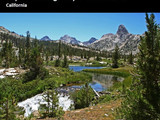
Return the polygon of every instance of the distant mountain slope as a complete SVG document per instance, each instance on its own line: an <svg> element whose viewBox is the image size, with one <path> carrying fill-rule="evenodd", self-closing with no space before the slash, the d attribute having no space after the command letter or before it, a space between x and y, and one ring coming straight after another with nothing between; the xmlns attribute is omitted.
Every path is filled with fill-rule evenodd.
<svg viewBox="0 0 160 120"><path fill-rule="evenodd" d="M24 37L20 35L19 35L13 31L12 32L5 28L6 27L0 26L0 33L5 33L16 37L19 38Z"/></svg>
<svg viewBox="0 0 160 120"><path fill-rule="evenodd" d="M138 45L140 40L140 36L142 35L138 35L130 34L127 29L126 29L124 25L120 25L118 28L117 33L115 34L109 33L104 35L98 40L94 42L90 45L89 46L89 47L101 50L113 51L115 47L116 43L118 45L121 52L125 54L128 54L131 50L133 53L134 54L138 52Z"/></svg>
<svg viewBox="0 0 160 120"><path fill-rule="evenodd" d="M61 41L68 44L78 45L87 47L99 50L103 50L112 51L114 50L116 44L118 45L120 50L123 54L127 54L130 53L131 50L133 53L134 54L138 52L138 45L140 41L140 36L144 36L144 34L140 35L137 34L137 35L129 33L125 26L124 25L120 25L117 30L116 34L110 33L103 35L98 41L97 39L93 37L89 40L84 42L81 42L74 37L72 37L68 35L64 35L64 36L60 38ZM9 30L2 26L0 26L0 33L5 33L14 36L18 38L26 38L22 35L19 35L13 31L9 31ZM44 36L44 37L39 40L48 41L52 40L47 36ZM58 42L60 40L54 40L54 42ZM31 42L33 39L35 38L31 38Z"/></svg>
<svg viewBox="0 0 160 120"><path fill-rule="evenodd" d="M82 43L84 44L82 45L87 46L91 44L97 40L99 40L93 37L89 40Z"/></svg>
<svg viewBox="0 0 160 120"><path fill-rule="evenodd" d="M79 45L83 45L83 43L79 41L75 38L68 35L64 35L64 36L60 38L61 41L66 43Z"/></svg>
<svg viewBox="0 0 160 120"><path fill-rule="evenodd" d="M51 41L51 40L48 36L45 36L39 40L43 41Z"/></svg>

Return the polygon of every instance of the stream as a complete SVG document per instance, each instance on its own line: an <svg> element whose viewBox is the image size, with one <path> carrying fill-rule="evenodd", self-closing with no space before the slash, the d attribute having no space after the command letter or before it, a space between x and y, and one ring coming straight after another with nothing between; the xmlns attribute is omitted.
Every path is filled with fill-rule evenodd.
<svg viewBox="0 0 160 120"><path fill-rule="evenodd" d="M90 73L92 76L92 80L89 84L94 90L100 92L98 91L103 91L112 86L115 82L119 82L123 81L123 78L112 75L99 74L95 73ZM58 88L59 107L60 105L63 109L65 111L69 110L71 105L73 104L73 102L70 98L69 94L67 94L71 91L73 91L81 88L84 85L73 85L73 86ZM23 116L29 116L32 112L37 111L40 103L45 103L42 98L43 98L43 93L36 95L23 101L18 103L18 106L24 107L25 111L25 115ZM82 71L84 69L100 69L104 67L93 67L75 66L69 66L69 70L70 69L76 72Z"/></svg>

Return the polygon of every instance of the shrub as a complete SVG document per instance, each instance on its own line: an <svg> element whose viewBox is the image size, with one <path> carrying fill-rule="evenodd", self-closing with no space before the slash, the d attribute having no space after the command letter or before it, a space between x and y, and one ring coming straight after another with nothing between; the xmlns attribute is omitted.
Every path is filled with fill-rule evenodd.
<svg viewBox="0 0 160 120"><path fill-rule="evenodd" d="M86 108L84 107L89 107L89 106L91 103L94 97L94 93L92 89L88 84L87 82L84 87L83 87L78 91L76 91L76 92L72 94L72 98L74 102L74 105L75 109Z"/></svg>

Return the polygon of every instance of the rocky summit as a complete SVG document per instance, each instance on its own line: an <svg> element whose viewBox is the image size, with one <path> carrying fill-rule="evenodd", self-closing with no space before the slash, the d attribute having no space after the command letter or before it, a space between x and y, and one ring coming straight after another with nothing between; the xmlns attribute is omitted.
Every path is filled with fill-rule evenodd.
<svg viewBox="0 0 160 120"><path fill-rule="evenodd" d="M64 36L60 38L61 41L65 43L73 44L80 45L84 45L82 43L75 38L68 35L64 35Z"/></svg>
<svg viewBox="0 0 160 120"><path fill-rule="evenodd" d="M120 36L122 35L126 35L129 34L127 29L126 29L124 25L119 25L118 29L116 34Z"/></svg>
<svg viewBox="0 0 160 120"><path fill-rule="evenodd" d="M98 40L94 42L90 45L89 46L89 47L94 48L100 50L109 51L113 51L116 45L117 44L119 48L121 53L124 54L128 54L132 51L133 54L136 54L138 51L138 45L140 41L140 36L142 35L136 35L129 33L125 26L124 25L120 25L117 30L116 34L110 33L104 35Z"/></svg>

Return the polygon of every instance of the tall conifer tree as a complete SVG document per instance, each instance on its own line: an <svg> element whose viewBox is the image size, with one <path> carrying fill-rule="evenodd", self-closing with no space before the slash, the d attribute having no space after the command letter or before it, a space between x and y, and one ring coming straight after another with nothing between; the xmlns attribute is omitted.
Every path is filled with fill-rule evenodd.
<svg viewBox="0 0 160 120"><path fill-rule="evenodd" d="M26 39L25 47L26 51L25 56L25 60L26 68L30 67L29 66L30 60L30 51L31 47L30 42L30 34L28 30L26 33L27 34Z"/></svg>
<svg viewBox="0 0 160 120"><path fill-rule="evenodd" d="M64 68L68 68L68 62L67 57L68 56L64 55L64 59L62 67Z"/></svg>
<svg viewBox="0 0 160 120"><path fill-rule="evenodd" d="M145 32L145 37L141 37L141 43L139 47L140 53L139 51L138 60L138 66L137 64L138 69L138 73L140 76L140 82L143 88L143 97L147 100L148 104L152 105L153 109L157 113L160 115L160 88L159 84L160 80L160 36L157 35L160 34L160 29L158 29L158 25L155 22L155 18L154 14L151 14L149 19L149 17L147 13L146 15L146 19L147 27L148 31Z"/></svg>
<svg viewBox="0 0 160 120"><path fill-rule="evenodd" d="M117 43L112 57L112 67L114 68L118 68L118 64L119 54L119 49Z"/></svg>
<svg viewBox="0 0 160 120"><path fill-rule="evenodd" d="M122 105L117 114L119 114L119 118L127 119L132 120L159 120L160 118L160 67L160 30L155 22L155 18L154 14L151 14L150 17L146 14L147 31L145 32L145 36L141 38L141 42L139 46L139 50L136 70L136 74L134 74L134 78L131 85L130 89L128 89L126 97Z"/></svg>
<svg viewBox="0 0 160 120"><path fill-rule="evenodd" d="M133 59L132 50L131 53L130 52L128 60L129 64L133 64Z"/></svg>

